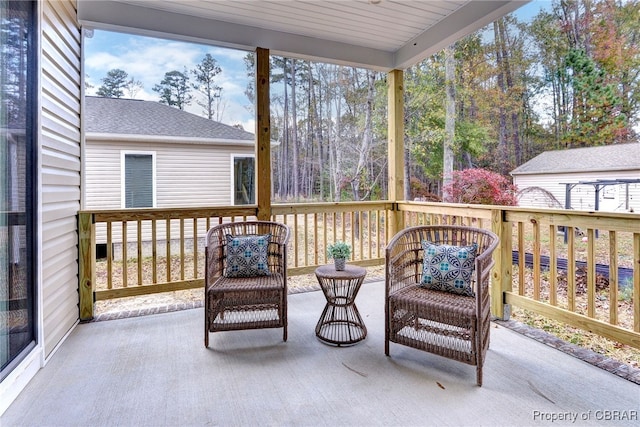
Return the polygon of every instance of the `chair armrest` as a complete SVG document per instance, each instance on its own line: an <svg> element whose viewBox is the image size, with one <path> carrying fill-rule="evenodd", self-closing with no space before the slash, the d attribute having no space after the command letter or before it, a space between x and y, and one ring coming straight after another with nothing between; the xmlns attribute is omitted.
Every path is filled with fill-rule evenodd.
<svg viewBox="0 0 640 427"><path fill-rule="evenodd" d="M423 261L421 255L421 248L406 249L395 245L389 245L386 251L385 280L387 296L396 292L406 287L418 284L421 279Z"/></svg>
<svg viewBox="0 0 640 427"><path fill-rule="evenodd" d="M205 247L205 262L207 263L205 267L205 289L207 289L215 283L217 279L223 276L223 272L224 266L222 250L222 246L214 246L210 247Z"/></svg>
<svg viewBox="0 0 640 427"><path fill-rule="evenodd" d="M476 290L476 299L480 305L482 301L489 293L489 289L491 274L491 270L495 262L492 255L496 245L493 244L477 256L475 260Z"/></svg>

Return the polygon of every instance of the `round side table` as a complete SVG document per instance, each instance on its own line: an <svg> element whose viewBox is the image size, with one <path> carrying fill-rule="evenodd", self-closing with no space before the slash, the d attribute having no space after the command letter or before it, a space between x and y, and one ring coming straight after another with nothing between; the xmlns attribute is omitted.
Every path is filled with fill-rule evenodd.
<svg viewBox="0 0 640 427"><path fill-rule="evenodd" d="M366 270L360 266L346 265L344 271L336 271L333 265L327 265L316 268L315 274L327 301L324 309L315 329L317 338L325 343L340 346L353 345L366 338L367 330L355 304L355 298L366 274Z"/></svg>

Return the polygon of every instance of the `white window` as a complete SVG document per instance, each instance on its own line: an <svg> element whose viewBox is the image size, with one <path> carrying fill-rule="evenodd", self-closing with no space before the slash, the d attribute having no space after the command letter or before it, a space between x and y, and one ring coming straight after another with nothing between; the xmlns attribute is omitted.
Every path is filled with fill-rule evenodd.
<svg viewBox="0 0 640 427"><path fill-rule="evenodd" d="M255 160L253 155L232 155L232 174L233 178L232 189L232 201L233 205L240 205L255 204Z"/></svg>
<svg viewBox="0 0 640 427"><path fill-rule="evenodd" d="M122 152L122 208L138 208L155 207L155 152Z"/></svg>

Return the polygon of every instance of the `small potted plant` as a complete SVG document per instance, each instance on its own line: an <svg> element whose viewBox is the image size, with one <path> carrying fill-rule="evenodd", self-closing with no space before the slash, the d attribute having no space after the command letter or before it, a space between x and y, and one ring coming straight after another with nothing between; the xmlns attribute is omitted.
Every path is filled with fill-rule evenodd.
<svg viewBox="0 0 640 427"><path fill-rule="evenodd" d="M328 245L327 249L327 253L328 257L333 259L335 268L338 272L344 270L346 261L351 255L351 247L346 243L341 241L337 241L333 244Z"/></svg>

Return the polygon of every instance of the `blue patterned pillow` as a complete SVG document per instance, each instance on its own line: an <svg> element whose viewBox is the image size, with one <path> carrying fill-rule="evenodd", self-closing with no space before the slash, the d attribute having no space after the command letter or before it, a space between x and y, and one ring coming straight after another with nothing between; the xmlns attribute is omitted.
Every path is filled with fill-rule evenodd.
<svg viewBox="0 0 640 427"><path fill-rule="evenodd" d="M270 275L268 264L268 245L272 234L261 235L241 236L235 237L227 233L227 262L224 274L225 277L246 277L265 276Z"/></svg>
<svg viewBox="0 0 640 427"><path fill-rule="evenodd" d="M423 272L420 286L430 289L443 291L468 296L475 296L471 283L475 265L475 258L477 254L477 244L466 246L438 245L425 240L421 242L424 251L423 268Z"/></svg>

